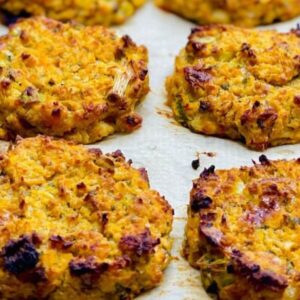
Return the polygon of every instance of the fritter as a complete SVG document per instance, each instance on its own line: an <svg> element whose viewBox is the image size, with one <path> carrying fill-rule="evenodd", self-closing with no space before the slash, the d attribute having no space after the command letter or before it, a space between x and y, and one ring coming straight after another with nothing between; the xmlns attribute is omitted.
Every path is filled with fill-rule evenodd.
<svg viewBox="0 0 300 300"><path fill-rule="evenodd" d="M279 33L275 31L261 31L253 29L243 29L229 25L207 25L193 29L187 45L180 53L176 60L175 73L167 79L166 86L168 94L168 103L172 107L176 119L185 126L198 133L228 138L245 142L248 147L257 150L263 150L270 146L296 143L300 141L300 27L288 33Z"/></svg>
<svg viewBox="0 0 300 300"><path fill-rule="evenodd" d="M259 159L261 164L254 163L254 167L243 167L239 169L221 170L215 171L214 165L204 170L198 179L194 180L188 211L188 220L186 230L186 238L183 253L193 267L201 269L202 282L207 291L212 294L217 294L217 298L223 300L296 300L300 299L300 262L299 258L300 238L300 185L299 181L300 167L300 159L287 161L285 160L271 161L263 154Z"/></svg>
<svg viewBox="0 0 300 300"><path fill-rule="evenodd" d="M157 5L165 10L170 11L199 24L233 24L245 27L250 27L288 20L300 15L300 0L226 0L191 0L187 1L183 0L155 0Z"/></svg>
<svg viewBox="0 0 300 300"><path fill-rule="evenodd" d="M133 299L134 296L159 284L170 259L171 240L169 235L172 225L173 211L168 202L155 191L150 189L145 169L136 169L131 166L131 161L127 162L120 151L105 155L98 149L90 149L62 140L54 140L48 137L39 136L20 140L1 157L0 198L0 298L4 300L8 299L21 300L45 299L50 300L94 300L105 299L116 300Z"/></svg>
<svg viewBox="0 0 300 300"><path fill-rule="evenodd" d="M146 48L135 44L129 36L118 37L114 32L102 27L86 27L76 24L65 24L41 17L22 20L10 28L8 34L0 38L0 139L10 139L18 135L25 137L34 136L39 133L54 136L61 137L82 143L93 143L115 132L130 132L140 127L142 120L140 116L134 112L135 107L149 91L149 81L147 68L148 56Z"/></svg>
<svg viewBox="0 0 300 300"><path fill-rule="evenodd" d="M27 14L33 16L45 16L62 21L74 20L87 25L106 25L104 26L121 24L134 14L136 10L144 4L145 0L66 0L0 0L0 9L4 10L4 13L9 13L17 16Z"/></svg>

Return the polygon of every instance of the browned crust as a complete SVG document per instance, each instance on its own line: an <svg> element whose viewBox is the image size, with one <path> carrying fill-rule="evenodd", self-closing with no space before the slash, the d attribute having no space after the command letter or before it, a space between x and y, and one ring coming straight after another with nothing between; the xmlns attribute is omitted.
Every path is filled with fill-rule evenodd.
<svg viewBox="0 0 300 300"><path fill-rule="evenodd" d="M242 253L238 250L233 250L231 256L234 268L234 272L235 272L253 282L254 285L258 288L267 288L276 291L284 290L288 285L288 281L286 277L267 270L262 270L261 266L250 260Z"/></svg>

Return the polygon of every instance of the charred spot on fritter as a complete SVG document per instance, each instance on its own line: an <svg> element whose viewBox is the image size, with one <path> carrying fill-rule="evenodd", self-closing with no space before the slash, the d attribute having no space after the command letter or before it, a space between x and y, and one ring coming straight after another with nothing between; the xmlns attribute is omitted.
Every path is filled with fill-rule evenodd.
<svg viewBox="0 0 300 300"><path fill-rule="evenodd" d="M270 128L274 126L276 119L277 121L278 116L277 112L274 109L270 108L266 110L258 117L257 122L258 125L261 129Z"/></svg>
<svg viewBox="0 0 300 300"><path fill-rule="evenodd" d="M123 253L130 253L139 257L153 253L156 246L160 244L160 239L158 238L152 238L150 231L147 228L146 230L139 234L135 235L127 235L122 237L119 243L119 246Z"/></svg>
<svg viewBox="0 0 300 300"><path fill-rule="evenodd" d="M221 247L223 239L223 235L221 231L212 226L212 224L208 223L205 222L205 223L200 224L199 229L199 234L205 237L205 238L209 244L219 247Z"/></svg>
<svg viewBox="0 0 300 300"><path fill-rule="evenodd" d="M52 248L61 250L65 250L71 247L74 243L73 241L67 240L61 236L59 235L52 235L49 239Z"/></svg>
<svg viewBox="0 0 300 300"><path fill-rule="evenodd" d="M86 186L84 182L81 182L76 185L76 186L78 190L86 190L87 187Z"/></svg>
<svg viewBox="0 0 300 300"><path fill-rule="evenodd" d="M119 150L117 150L113 152L112 152L111 156L112 154L112 157L116 158L120 158L124 159L125 157L121 150L117 149Z"/></svg>
<svg viewBox="0 0 300 300"><path fill-rule="evenodd" d="M242 52L244 56L248 58L251 65L255 65L256 63L256 56L255 52L251 47L249 44L245 43L243 43L241 47L241 52Z"/></svg>
<svg viewBox="0 0 300 300"><path fill-rule="evenodd" d="M123 98L118 94L114 92L110 92L112 93L109 93L107 97L108 101L112 102L113 103L121 102L121 101Z"/></svg>
<svg viewBox="0 0 300 300"><path fill-rule="evenodd" d="M81 280L84 287L85 288L91 289L97 282L102 274L109 270L109 264L104 262L102 263L96 262L95 258L92 256L89 257L85 258L74 258L71 262L70 260L69 266L70 274L75 277L79 277Z"/></svg>
<svg viewBox="0 0 300 300"><path fill-rule="evenodd" d="M215 221L216 217L216 213L212 212L208 212L210 213L203 213L200 215L201 221L201 225L205 225L209 227L211 226L213 221Z"/></svg>
<svg viewBox="0 0 300 300"><path fill-rule="evenodd" d="M26 59L30 58L30 54L26 53L22 53L21 56L22 60L28 60Z"/></svg>
<svg viewBox="0 0 300 300"><path fill-rule="evenodd" d="M34 268L29 270L21 273L17 276L20 281L27 283L37 284L42 283L46 283L48 280L48 278L44 267L36 267Z"/></svg>
<svg viewBox="0 0 300 300"><path fill-rule="evenodd" d="M40 235L36 232L33 232L30 237L32 242L35 246L38 246L42 244L42 239Z"/></svg>
<svg viewBox="0 0 300 300"><path fill-rule="evenodd" d="M115 51L114 55L116 60L121 60L125 55L124 47L122 46L120 47L118 47Z"/></svg>
<svg viewBox="0 0 300 300"><path fill-rule="evenodd" d="M108 270L109 264L107 263L100 263L96 262L95 258L91 256L90 257L84 258L76 258L71 261L70 260L69 266L70 272L72 276L82 276L86 274L90 274L99 276L103 273Z"/></svg>
<svg viewBox="0 0 300 300"><path fill-rule="evenodd" d="M241 124L243 126L248 123L248 122L251 118L251 114L252 114L251 110L246 110L242 115L240 118Z"/></svg>
<svg viewBox="0 0 300 300"><path fill-rule="evenodd" d="M115 269L123 269L130 266L132 263L132 261L130 257L126 255L124 255L118 258L111 264L110 268Z"/></svg>
<svg viewBox="0 0 300 300"><path fill-rule="evenodd" d="M105 230L105 228L109 221L109 214L105 212L102 212L100 215L100 221L102 225L102 229Z"/></svg>
<svg viewBox="0 0 300 300"><path fill-rule="evenodd" d="M126 119L126 123L127 123L129 127L134 128L138 126L140 126L140 125L142 121L142 120L139 116L135 115L129 115L131 116L127 116Z"/></svg>
<svg viewBox="0 0 300 300"><path fill-rule="evenodd" d="M144 180L149 183L149 178L147 170L144 168L139 168L139 171Z"/></svg>
<svg viewBox="0 0 300 300"><path fill-rule="evenodd" d="M131 132L141 127L143 120L143 119L139 114L135 113L133 113L124 116L118 120L119 127L120 126L121 126L123 131L126 132Z"/></svg>
<svg viewBox="0 0 300 300"><path fill-rule="evenodd" d="M195 27L191 29L191 35L193 35L198 33L202 34L201 33L206 31L209 30L213 29L216 26L212 24L202 24L200 25ZM222 25L218 25L218 28L223 31L227 31L227 27Z"/></svg>
<svg viewBox="0 0 300 300"><path fill-rule="evenodd" d="M258 108L259 106L260 108L260 104L261 105L259 101L255 101L253 104L252 109L254 110Z"/></svg>
<svg viewBox="0 0 300 300"><path fill-rule="evenodd" d="M202 191L197 191L191 198L191 203L190 203L192 211L194 212L198 212L203 209L209 208L213 202L211 198L204 194L203 193Z"/></svg>
<svg viewBox="0 0 300 300"><path fill-rule="evenodd" d="M9 272L16 275L34 268L38 264L39 260L39 254L36 249L35 245L32 243L31 239L27 236L23 236L17 240L13 240L9 241L7 245L2 249L1 255L4 261L4 268Z"/></svg>
<svg viewBox="0 0 300 300"><path fill-rule="evenodd" d="M83 182L79 182L76 186L76 191L77 195L81 197L82 196L83 196L88 192L86 184Z"/></svg>
<svg viewBox="0 0 300 300"><path fill-rule="evenodd" d="M7 79L3 79L0 84L2 89L6 90L11 85L11 81Z"/></svg>
<svg viewBox="0 0 300 300"><path fill-rule="evenodd" d="M296 95L294 98L294 103L298 106L300 106L300 95Z"/></svg>
<svg viewBox="0 0 300 300"><path fill-rule="evenodd" d="M19 205L20 210L24 210L24 209L26 205L26 203L24 199L21 199Z"/></svg>
<svg viewBox="0 0 300 300"><path fill-rule="evenodd" d="M206 44L199 42L193 41L195 40L190 40L189 45L191 45L192 48L194 52L198 53L197 54L202 52L206 47Z"/></svg>
<svg viewBox="0 0 300 300"><path fill-rule="evenodd" d="M205 179L210 178L208 177L215 174L215 167L216 166L212 165L208 168L205 168L200 175L200 178Z"/></svg>
<svg viewBox="0 0 300 300"><path fill-rule="evenodd" d="M261 193L261 197L260 201L257 206L252 207L248 212L247 210L246 220L254 224L259 225L271 214L279 209L283 202L287 202L290 196L285 192L281 192L278 187L275 183L265 186ZM258 191L254 189L250 188L249 187L249 191L255 193Z"/></svg>
<svg viewBox="0 0 300 300"><path fill-rule="evenodd" d="M57 108L53 109L51 115L53 116L51 117L58 118L61 116L61 109L60 108Z"/></svg>
<svg viewBox="0 0 300 300"><path fill-rule="evenodd" d="M88 149L89 153L95 154L94 155L97 157L99 157L104 153L100 150L102 149L96 148L90 148Z"/></svg>
<svg viewBox="0 0 300 300"><path fill-rule="evenodd" d="M128 35L124 35L122 38L122 39L124 43L124 47L126 48L131 47L135 47L136 45L133 41L131 37Z"/></svg>
<svg viewBox="0 0 300 300"><path fill-rule="evenodd" d="M144 68L146 69L142 69L139 75L140 80L144 81L146 78L148 74L148 69Z"/></svg>
<svg viewBox="0 0 300 300"><path fill-rule="evenodd" d="M300 25L299 22L296 26L296 28L295 28L290 31L295 34L299 37L300 37Z"/></svg>
<svg viewBox="0 0 300 300"><path fill-rule="evenodd" d="M31 86L29 86L29 87L25 89L24 94L25 96L32 97L35 93L36 92L35 88L34 88Z"/></svg>
<svg viewBox="0 0 300 300"><path fill-rule="evenodd" d="M281 195L281 193L278 188L278 186L274 183L269 185L265 188L264 188L263 192L263 196L276 196L276 197Z"/></svg>
<svg viewBox="0 0 300 300"><path fill-rule="evenodd" d="M48 82L49 86L51 86L51 87L55 85L55 83L54 79L50 79Z"/></svg>
<svg viewBox="0 0 300 300"><path fill-rule="evenodd" d="M212 76L210 73L211 68L206 68L201 65L197 66L191 67L185 67L184 70L185 79L193 89L202 88L204 84L209 82L212 78Z"/></svg>
<svg viewBox="0 0 300 300"><path fill-rule="evenodd" d="M199 111L204 112L209 111L211 107L210 103L207 101L200 101L199 110Z"/></svg>

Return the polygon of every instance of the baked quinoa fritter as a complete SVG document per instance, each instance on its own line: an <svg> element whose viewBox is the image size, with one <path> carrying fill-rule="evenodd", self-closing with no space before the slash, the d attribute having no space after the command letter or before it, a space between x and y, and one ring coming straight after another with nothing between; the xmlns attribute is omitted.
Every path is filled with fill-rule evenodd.
<svg viewBox="0 0 300 300"><path fill-rule="evenodd" d="M133 15L138 8L144 4L145 0L0 0L0 8L14 15L18 15L26 13L33 16L45 16L62 21L73 20L89 25L112 25L124 23L129 17Z"/></svg>
<svg viewBox="0 0 300 300"><path fill-rule="evenodd" d="M219 0L191 0L187 1L183 0L155 0L157 5L164 9L175 13L190 20L200 24L210 24L217 23L227 24L229 23L245 27L253 27L259 25L268 24L288 20L300 15L300 0Z"/></svg>
<svg viewBox="0 0 300 300"><path fill-rule="evenodd" d="M119 300L131 299L136 295L161 283L164 268L169 264L171 243L169 236L172 224L173 211L165 199L156 192L150 189L145 170L131 168L131 162L126 162L120 150L106 156L98 149L90 149L64 141L41 136L20 140L1 157L0 200L0 298L4 300L8 299L21 300L45 299L50 300L98 300L102 299Z"/></svg>
<svg viewBox="0 0 300 300"><path fill-rule="evenodd" d="M252 29L243 29L227 25L208 25L194 29L189 37L188 44L180 53L176 60L175 73L167 79L166 86L168 93L168 103L172 107L176 119L185 126L196 132L214 136L227 137L234 140L242 140L250 149L263 150L270 146L300 142L300 28L295 29L288 33L279 33L275 31L260 31Z"/></svg>
<svg viewBox="0 0 300 300"><path fill-rule="evenodd" d="M201 274L203 285L209 293L216 294L219 300L296 300L300 299L300 207L300 159L288 161L269 161L263 154L260 158L260 164L255 163L254 167L243 167L239 169L221 170L215 171L213 166L204 170L198 179L194 181L188 213L188 221L186 229L186 239L184 247L184 255L193 267L201 269Z"/></svg>
<svg viewBox="0 0 300 300"><path fill-rule="evenodd" d="M134 112L135 107L149 90L149 81L147 73L148 54L145 47L136 45L129 36L117 37L115 33L103 27L86 27L76 24L66 24L40 17L21 21L10 28L8 34L0 38L0 139L10 139L18 134L24 137L33 136L39 133L54 136L61 137L82 143L93 143L115 132L130 132L141 126L142 118Z"/></svg>

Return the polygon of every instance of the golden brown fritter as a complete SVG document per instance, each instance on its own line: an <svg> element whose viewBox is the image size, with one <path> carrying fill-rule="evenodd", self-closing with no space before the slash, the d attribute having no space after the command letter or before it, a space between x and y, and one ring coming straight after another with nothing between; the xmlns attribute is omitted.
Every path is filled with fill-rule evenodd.
<svg viewBox="0 0 300 300"><path fill-rule="evenodd" d="M73 20L89 25L111 25L124 23L129 17L133 15L138 8L144 4L145 0L0 0L0 8L14 15L18 15L26 13L33 16L45 16L62 21Z"/></svg>
<svg viewBox="0 0 300 300"><path fill-rule="evenodd" d="M243 167L239 169L221 170L215 171L213 166L203 171L198 179L194 181L188 213L188 221L186 229L186 239L184 247L184 255L193 267L201 269L201 274L203 285L209 293L217 294L219 300L300 300L300 262L299 258L300 238L300 159L288 161L271 161L263 155L259 158L260 164L255 163L254 167Z"/></svg>
<svg viewBox="0 0 300 300"><path fill-rule="evenodd" d="M276 22L288 20L300 15L300 0L188 0L155 0L157 5L164 9L175 13L188 19L200 24L233 24L245 27L253 27L258 25L269 24Z"/></svg>
<svg viewBox="0 0 300 300"><path fill-rule="evenodd" d="M10 28L8 34L0 38L0 139L10 139L18 134L25 137L41 133L53 136L61 137L82 143L91 143L99 140L115 132L130 132L141 126L142 118L134 112L135 107L149 91L149 81L147 73L148 54L144 46L136 46L129 36L117 37L115 33L103 27L86 27L76 24L65 24L45 18L33 18L21 21Z"/></svg>
<svg viewBox="0 0 300 300"><path fill-rule="evenodd" d="M39 136L20 140L1 156L0 199L0 299L5 300L47 299L52 300L98 300L103 299L118 300L131 299L136 295L161 283L164 268L169 264L171 243L169 236L172 224L173 211L165 199L156 192L150 189L145 169L135 169L125 159L120 151L105 155L98 149L89 149L69 142Z"/></svg>
<svg viewBox="0 0 300 300"><path fill-rule="evenodd" d="M289 33L279 33L275 31L262 31L251 29L243 29L227 25L208 25L194 29L189 37L188 45L182 50L177 58L174 74L167 79L166 86L168 93L169 104L172 108L176 119L185 126L196 132L244 141L249 148L263 150L270 146L300 142L300 28L293 30Z"/></svg>

